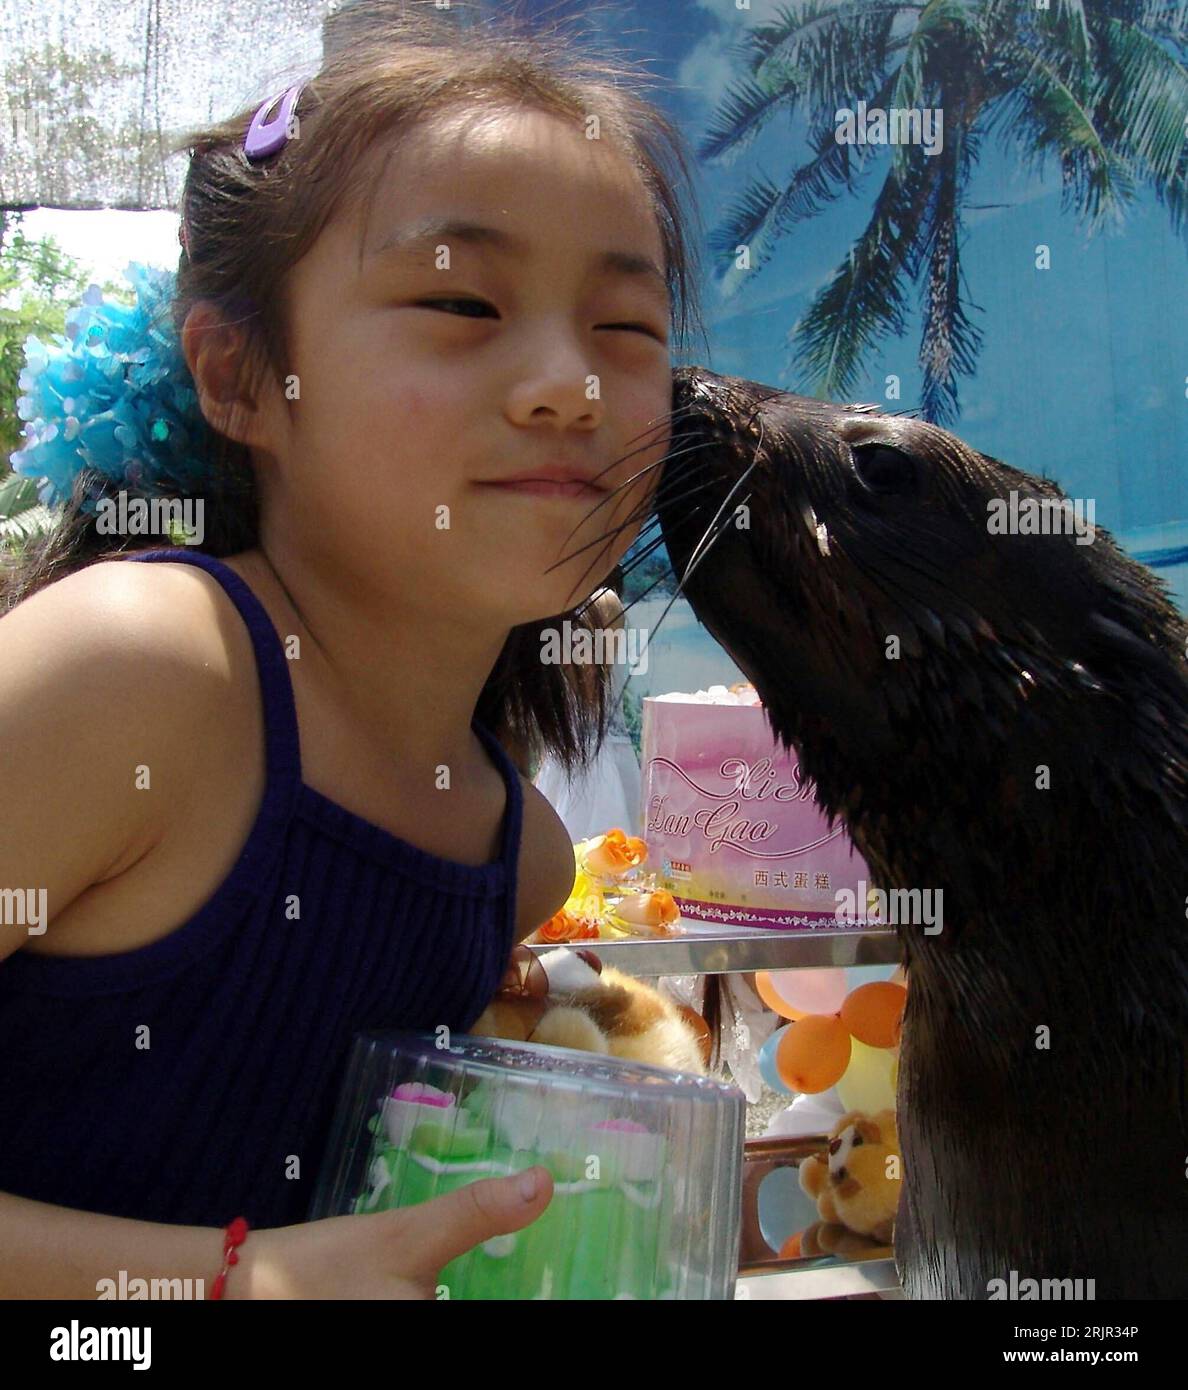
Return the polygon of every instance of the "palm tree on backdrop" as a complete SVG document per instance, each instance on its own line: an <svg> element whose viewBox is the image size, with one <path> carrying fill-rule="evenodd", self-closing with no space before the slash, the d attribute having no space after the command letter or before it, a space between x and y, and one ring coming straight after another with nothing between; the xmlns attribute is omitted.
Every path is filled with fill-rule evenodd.
<svg viewBox="0 0 1188 1390"><path fill-rule="evenodd" d="M738 151L775 115L803 113L813 154L780 185L760 176L733 206L710 238L711 248L731 266L721 280L727 296L771 256L781 235L845 193L856 196L858 176L876 161L886 170L867 226L787 338L795 360L821 398L844 399L856 389L864 353L882 337L905 334L906 285L918 285L922 317L920 414L929 421L951 426L959 412L956 375L972 375L983 336L970 320L960 257L966 190L983 138L993 132L1037 175L1049 154L1058 158L1062 176L1062 211L1076 210L1090 234L1121 214L1140 188L1152 189L1178 235L1184 231L1188 191L1188 4L1183 0L1046 0L933 0L912 4L886 0L806 0L749 31L739 53L751 72L728 92L697 151L711 163ZM868 110L939 108L943 115L941 149L929 155L921 144L896 143L879 159L877 146L839 142L839 117L862 99ZM734 263L739 247L747 248L749 269Z"/></svg>

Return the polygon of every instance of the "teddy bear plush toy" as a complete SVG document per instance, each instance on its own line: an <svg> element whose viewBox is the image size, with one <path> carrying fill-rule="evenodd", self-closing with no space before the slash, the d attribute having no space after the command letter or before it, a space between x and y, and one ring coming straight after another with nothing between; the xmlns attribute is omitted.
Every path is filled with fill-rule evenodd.
<svg viewBox="0 0 1188 1390"><path fill-rule="evenodd" d="M828 1153L809 1157L801 1161L798 1172L801 1189L816 1200L818 1213L823 1222L845 1227L848 1231L868 1237L881 1244L890 1243L901 1186L901 1165L894 1111L887 1109L870 1116L854 1110L842 1116L830 1131Z"/></svg>
<svg viewBox="0 0 1188 1390"><path fill-rule="evenodd" d="M692 1010L676 1004L643 982L602 964L592 950L573 951L563 947L538 956L522 945L515 948L499 992L469 1030L471 1034L590 1051L704 1076L709 1058L710 1033L706 1023Z"/></svg>

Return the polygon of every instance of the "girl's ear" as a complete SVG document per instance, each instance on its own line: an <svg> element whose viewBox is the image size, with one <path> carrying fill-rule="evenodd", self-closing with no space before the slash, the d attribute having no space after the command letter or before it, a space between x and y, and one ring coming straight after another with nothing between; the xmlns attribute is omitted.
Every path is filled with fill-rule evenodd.
<svg viewBox="0 0 1188 1390"><path fill-rule="evenodd" d="M221 434L243 445L273 451L276 443L271 433L265 400L244 389L248 378L246 333L242 327L224 322L215 305L202 300L189 311L180 334L182 351L194 382L202 412L208 423Z"/></svg>

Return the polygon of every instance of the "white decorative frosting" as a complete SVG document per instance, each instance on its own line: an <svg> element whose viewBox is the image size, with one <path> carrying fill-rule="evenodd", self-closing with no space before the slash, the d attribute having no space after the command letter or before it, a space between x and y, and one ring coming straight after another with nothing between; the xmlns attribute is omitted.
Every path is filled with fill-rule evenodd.
<svg viewBox="0 0 1188 1390"><path fill-rule="evenodd" d="M379 1156L372 1162L369 1173L369 1181L371 1185L371 1191L365 1205L369 1208L375 1207L384 1188L388 1186L391 1181L391 1175L383 1157Z"/></svg>
<svg viewBox="0 0 1188 1390"><path fill-rule="evenodd" d="M421 1152L409 1151L409 1160L431 1172L438 1175L448 1172L481 1172L502 1175L507 1175L521 1170L507 1164L492 1160L455 1160L443 1161Z"/></svg>
<svg viewBox="0 0 1188 1390"><path fill-rule="evenodd" d="M519 1166L515 1167L492 1160L470 1161L443 1161L418 1152L409 1152L409 1161L436 1175L465 1172L479 1172L495 1176L509 1175L522 1170ZM642 1210L652 1210L660 1204L663 1194L659 1186L642 1189L625 1180L613 1185L629 1202ZM554 1182L554 1197L607 1191L612 1184L605 1181Z"/></svg>

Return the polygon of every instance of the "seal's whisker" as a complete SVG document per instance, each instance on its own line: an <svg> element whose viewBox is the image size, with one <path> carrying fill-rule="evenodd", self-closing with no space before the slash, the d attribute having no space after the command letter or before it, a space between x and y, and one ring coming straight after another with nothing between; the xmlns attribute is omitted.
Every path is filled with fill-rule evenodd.
<svg viewBox="0 0 1188 1390"><path fill-rule="evenodd" d="M630 562L625 565L620 563L619 570L623 581L631 574L652 554L663 545L663 535L658 529L656 535L644 544L632 557ZM595 595L591 594L574 612L576 617L582 617L593 603Z"/></svg>
<svg viewBox="0 0 1188 1390"><path fill-rule="evenodd" d="M639 432L628 440L628 445L645 439L655 431L664 430L671 430L672 425L680 423L694 414L694 408L689 404L667 411L655 418Z"/></svg>
<svg viewBox="0 0 1188 1390"><path fill-rule="evenodd" d="M600 542L608 536L615 537L628 527L639 522L641 511L645 516L653 511L653 500L651 496L641 499L639 506L611 528L575 551L563 555L544 572L549 574L552 569L575 558ZM598 503L566 537L566 542L603 506L633 481L629 481ZM640 471L637 478L662 465L665 461L661 460Z"/></svg>
<svg viewBox="0 0 1188 1390"><path fill-rule="evenodd" d="M758 465L758 457L756 457L735 482L723 500L710 524L711 528L715 525L729 506L732 498L739 488L745 484ZM682 580L683 584L694 571L697 563L703 558L702 551L706 543L706 539L704 535L691 555Z"/></svg>
<svg viewBox="0 0 1188 1390"><path fill-rule="evenodd" d="M639 470L629 478L612 490L575 525L562 543L565 544L604 506L613 501L630 486L649 473L660 469L675 457L679 457L698 448L709 448L708 442L698 442L685 449L670 453ZM651 446L645 445L616 460L610 467L617 467L635 454ZM556 563L564 563L568 557L564 557ZM629 524L630 518L622 524Z"/></svg>
<svg viewBox="0 0 1188 1390"><path fill-rule="evenodd" d="M657 441L646 439L650 433L663 429L670 430L674 423L679 423L682 417L692 413L692 407L686 406L674 411L669 411L627 441L629 445L642 438L645 442L614 460L595 477L595 481L627 459L649 447Z"/></svg>
<svg viewBox="0 0 1188 1390"><path fill-rule="evenodd" d="M641 529L659 520L656 498L652 496L642 500L638 505L621 523L622 528L637 522L641 525ZM664 500L666 507L686 502L700 493L709 492L714 486L714 479L699 478L693 485L678 493L666 493Z"/></svg>
<svg viewBox="0 0 1188 1390"><path fill-rule="evenodd" d="M658 513L656 509L661 503L666 507L687 501L701 492L708 492L717 485L717 480L710 478L700 478L683 492L665 492L662 497L653 498L653 518L658 520Z"/></svg>
<svg viewBox="0 0 1188 1390"><path fill-rule="evenodd" d="M606 543L599 552L597 557L589 565L579 581L573 587L569 593L578 592L584 585L589 574L601 565L604 558L612 548L617 538L617 532L608 536Z"/></svg>
<svg viewBox="0 0 1188 1390"><path fill-rule="evenodd" d="M575 558L586 550L604 540L610 545L623 530L635 523L635 518L629 517L618 526L613 528L602 536L596 538L571 555L564 557L565 560ZM586 577L594 567L597 561L593 561L587 568L579 582L578 588L584 582ZM659 533L651 544L653 549L663 543L663 535ZM648 518L643 529L658 522L658 518L654 514ZM600 553L598 559L605 553L605 546ZM690 495L696 490L690 490ZM556 562L559 564L565 561ZM555 565L549 568L555 568Z"/></svg>
<svg viewBox="0 0 1188 1390"><path fill-rule="evenodd" d="M606 543L599 552L598 556L589 564L575 585L574 589L580 589L584 584L591 571L595 569L601 561L603 556L613 545L621 532L628 523L624 522L622 525L605 533L577 551L550 567L549 572L558 565L570 559L576 558L585 551L605 540Z"/></svg>
<svg viewBox="0 0 1188 1390"><path fill-rule="evenodd" d="M604 557L614 544L614 534L605 539L605 543L597 555L590 563L580 577L571 588L567 595L565 608L568 609L569 601L572 596L583 588L589 575L600 565ZM597 540L591 544L598 544Z"/></svg>
<svg viewBox="0 0 1188 1390"><path fill-rule="evenodd" d="M654 554L663 547L663 536L659 535L645 547L640 550L629 566L620 566L620 570L624 583Z"/></svg>
<svg viewBox="0 0 1188 1390"><path fill-rule="evenodd" d="M649 437L649 431L645 431L642 435L637 435L627 443L632 443L637 439L642 441L635 447L628 450L614 459L592 479L596 482L608 472L634 456L652 447L659 442L658 438ZM653 430L660 430L658 426Z"/></svg>
<svg viewBox="0 0 1188 1390"><path fill-rule="evenodd" d="M630 572L640 563L641 553L645 547L653 546L662 540L662 532L659 526L659 517L651 513L642 522L637 536L619 563L625 574Z"/></svg>
<svg viewBox="0 0 1188 1390"><path fill-rule="evenodd" d="M650 596L653 591L663 583L666 576L660 576L645 590L628 604L623 606L624 615L638 603ZM669 609L671 602L650 630L649 635L649 642L653 639ZM675 593L674 599L680 595Z"/></svg>
<svg viewBox="0 0 1188 1390"><path fill-rule="evenodd" d="M575 551L563 557L547 569L546 574L559 565L576 558L601 542L606 542L595 559L589 564L574 588L582 587L590 573L601 561L606 552L617 540L624 530L629 528L646 529L640 527L640 515L648 515L650 507L642 504L620 522ZM649 516L649 521L656 519Z"/></svg>
<svg viewBox="0 0 1188 1390"><path fill-rule="evenodd" d="M577 557L603 541L607 542L597 559L588 566L578 583L579 588L604 554L607 546L611 545L625 529L638 524L639 518L637 514L633 514L577 550L567 555L549 567L549 571L557 566ZM650 514L644 526L654 523L658 519Z"/></svg>
<svg viewBox="0 0 1188 1390"><path fill-rule="evenodd" d="M691 557L684 574L678 581L676 590L652 630L653 636L678 598L685 598L684 589L685 583L695 572L706 556L712 552L714 542L727 530L729 523L722 521L717 530L713 531L713 521L695 548L695 558ZM743 481L755 467L753 463L739 481ZM715 521L722 515L720 509ZM730 492L732 493L737 489L737 484ZM748 492L746 501L751 496Z"/></svg>
<svg viewBox="0 0 1188 1390"><path fill-rule="evenodd" d="M587 513L583 516L582 520L575 525L562 543L562 546L603 507L617 498L643 476L661 467L665 460L661 459L639 470L614 488L607 492L606 496ZM633 456L629 453L616 461L608 467L616 467ZM650 446L642 446L640 450L632 451L637 453ZM564 563L564 558L556 563Z"/></svg>
<svg viewBox="0 0 1188 1390"><path fill-rule="evenodd" d="M628 559L619 563L625 575L631 573L644 561L658 543L662 543L662 534L658 528L653 532L652 528L656 526L657 520L655 516L650 515L642 521L627 551Z"/></svg>
<svg viewBox="0 0 1188 1390"><path fill-rule="evenodd" d="M680 581L682 588L693 575L710 552L714 544L733 524L729 521L723 518L714 530L715 522L705 531L687 565L685 572ZM749 500L752 494L748 493L744 501Z"/></svg>
<svg viewBox="0 0 1188 1390"><path fill-rule="evenodd" d="M588 513L579 527L605 503L633 482L653 471L664 470L676 459L683 457L697 450L711 447L708 441L697 441L681 449L669 452L664 457L641 469ZM641 508L651 514L654 510L656 499L655 494L641 501ZM674 497L670 491L665 494L665 501L681 500L683 494L678 494ZM709 486L711 480L699 480L699 486ZM632 513L626 520L625 525L634 519L636 514ZM666 475L662 471L661 478L661 486Z"/></svg>
<svg viewBox="0 0 1188 1390"><path fill-rule="evenodd" d="M653 637L659 629L667 615L678 598L683 598L684 596L682 585L683 581L678 582L677 588L657 621L651 631ZM647 592L650 593L652 589L661 581L657 580Z"/></svg>
<svg viewBox="0 0 1188 1390"><path fill-rule="evenodd" d="M667 576L662 575L655 580L643 591L629 602L623 606L624 613L628 612L632 608L650 595L654 589L663 583ZM652 630L653 634L656 630L654 627Z"/></svg>

